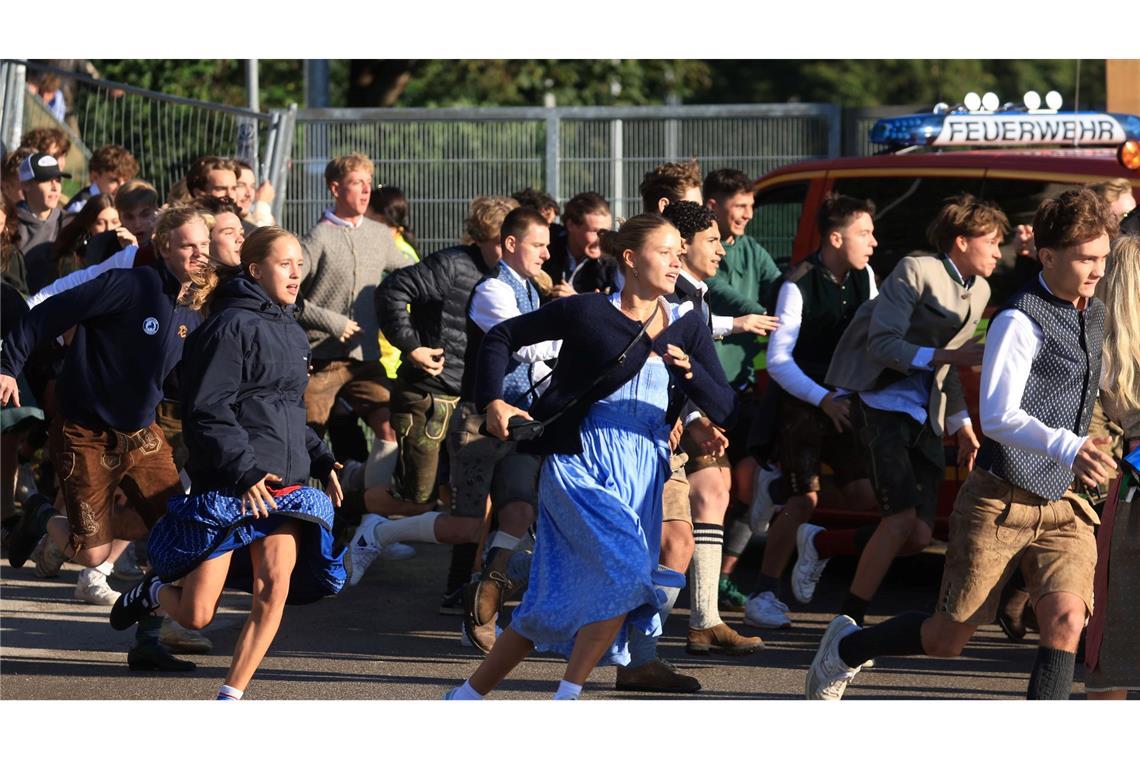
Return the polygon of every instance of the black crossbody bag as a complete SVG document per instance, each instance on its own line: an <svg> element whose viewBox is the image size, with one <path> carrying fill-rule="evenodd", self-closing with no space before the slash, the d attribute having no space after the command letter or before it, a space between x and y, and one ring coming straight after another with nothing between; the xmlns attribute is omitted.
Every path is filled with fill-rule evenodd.
<svg viewBox="0 0 1140 760"><path fill-rule="evenodd" d="M548 419L544 421L529 419L516 415L511 417L507 422L508 441L521 441L534 440L542 436L546 427L554 422L585 399L606 377L614 369L623 365L629 353L646 333L649 325L656 316L661 307L658 301L654 311L646 321L641 324L641 328L629 344L608 368L600 373L589 386ZM516 401L520 401L551 377L553 370L541 379L533 383ZM485 420L479 429L482 434L488 435Z"/></svg>

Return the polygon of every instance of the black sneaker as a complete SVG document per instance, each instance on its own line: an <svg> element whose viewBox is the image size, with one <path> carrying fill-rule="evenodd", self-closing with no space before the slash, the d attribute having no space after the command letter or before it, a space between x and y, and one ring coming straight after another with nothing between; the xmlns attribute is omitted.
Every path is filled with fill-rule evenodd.
<svg viewBox="0 0 1140 760"><path fill-rule="evenodd" d="M10 566L14 568L20 568L26 563L43 533L35 528L35 517L45 502L51 504L50 500L40 494L34 494L25 501L19 520L9 537L8 556Z"/></svg>
<svg viewBox="0 0 1140 760"><path fill-rule="evenodd" d="M196 670L195 663L174 657L167 648L157 641L138 642L128 653L128 666L131 671L187 672Z"/></svg>
<svg viewBox="0 0 1140 760"><path fill-rule="evenodd" d="M157 605L152 605L147 596L147 591L156 574L151 570L134 586L129 590L121 595L112 607L109 616L111 626L117 630L125 630L136 624L151 612L157 609Z"/></svg>
<svg viewBox="0 0 1140 760"><path fill-rule="evenodd" d="M463 600L463 585L454 591L443 594L439 610L439 614L449 616L463 616L465 612Z"/></svg>

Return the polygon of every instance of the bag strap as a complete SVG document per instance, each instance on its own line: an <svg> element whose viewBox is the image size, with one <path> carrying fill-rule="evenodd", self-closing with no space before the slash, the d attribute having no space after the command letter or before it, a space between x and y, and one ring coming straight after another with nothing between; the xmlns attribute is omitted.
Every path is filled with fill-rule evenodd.
<svg viewBox="0 0 1140 760"><path fill-rule="evenodd" d="M660 301L657 301L654 311L642 324L638 332L610 367L598 374L590 385L556 413L542 423L548 425L552 423L579 403L593 391L605 378L612 370L623 365L629 354L646 333L650 324L657 315L661 308ZM516 399L516 403L523 400L539 386L553 375L553 369L541 379L535 382Z"/></svg>

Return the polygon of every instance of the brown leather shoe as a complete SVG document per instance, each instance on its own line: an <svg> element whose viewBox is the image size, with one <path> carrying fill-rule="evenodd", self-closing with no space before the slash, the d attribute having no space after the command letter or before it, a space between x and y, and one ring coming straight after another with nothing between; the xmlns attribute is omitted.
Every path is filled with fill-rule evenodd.
<svg viewBox="0 0 1140 760"><path fill-rule="evenodd" d="M471 644L483 654L486 655L490 652L496 640L496 620L494 619L483 625L473 625L469 617L465 616L463 622L463 630Z"/></svg>
<svg viewBox="0 0 1140 760"><path fill-rule="evenodd" d="M748 655L765 648L765 644L759 636L750 637L742 636L726 624L722 622L716 626L701 630L690 628L688 632L686 651L691 654L709 654L714 651L723 654L738 656Z"/></svg>
<svg viewBox="0 0 1140 760"><path fill-rule="evenodd" d="M695 678L684 674L671 664L658 658L643 665L636 667L617 667L615 689L625 691L663 692L668 693L694 693L702 689L699 681Z"/></svg>
<svg viewBox="0 0 1140 760"><path fill-rule="evenodd" d="M486 569L474 584L474 597L472 601L471 612L475 625L483 625L495 619L501 610L503 598L513 585L504 573L498 570Z"/></svg>

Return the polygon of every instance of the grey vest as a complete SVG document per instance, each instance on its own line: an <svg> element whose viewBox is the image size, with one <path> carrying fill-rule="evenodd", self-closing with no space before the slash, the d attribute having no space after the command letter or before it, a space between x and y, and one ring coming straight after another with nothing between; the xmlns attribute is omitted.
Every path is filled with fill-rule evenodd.
<svg viewBox="0 0 1140 760"><path fill-rule="evenodd" d="M1042 330L1045 342L1033 362L1020 407L1023 411L1050 427L1070 430L1082 437L1087 434L1099 382L1105 315L1104 303L1095 298L1090 299L1084 311L1079 311L1071 304L1049 294L1036 278L1012 298L1005 308L1017 309L1028 315ZM1073 483L1073 472L1049 457L1006 446L986 438L977 457L977 465L1021 488L1051 500L1059 499Z"/></svg>

